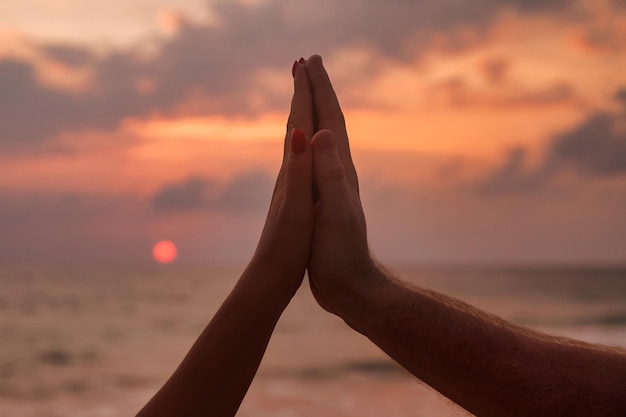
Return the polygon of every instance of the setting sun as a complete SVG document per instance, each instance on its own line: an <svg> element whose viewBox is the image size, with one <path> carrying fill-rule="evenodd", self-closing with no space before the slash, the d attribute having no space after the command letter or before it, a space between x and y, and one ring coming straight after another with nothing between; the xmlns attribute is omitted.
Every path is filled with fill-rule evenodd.
<svg viewBox="0 0 626 417"><path fill-rule="evenodd" d="M156 261L160 263L169 263L176 259L177 253L177 248L172 242L168 241L160 241L154 245L153 250L153 256Z"/></svg>

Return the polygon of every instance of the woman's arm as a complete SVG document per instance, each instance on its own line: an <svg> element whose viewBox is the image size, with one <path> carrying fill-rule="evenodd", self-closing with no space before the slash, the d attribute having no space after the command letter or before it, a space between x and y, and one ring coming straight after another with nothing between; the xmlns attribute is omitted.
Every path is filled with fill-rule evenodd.
<svg viewBox="0 0 626 417"><path fill-rule="evenodd" d="M308 261L313 223L312 178L312 159L309 139L313 129L311 91L307 73L302 60L294 66L295 90L287 128L284 157L272 198L268 216L254 257L230 294L195 343L178 368L162 388L139 413L137 417L221 417L234 416L257 370L278 319L301 284Z"/></svg>
<svg viewBox="0 0 626 417"><path fill-rule="evenodd" d="M280 288L280 280L291 278L277 275L273 266L254 261L248 267L228 297L192 347L178 368L164 386L140 412L138 417L211 416L234 416L256 372L278 319L291 298L292 294ZM267 281L274 281L275 285Z"/></svg>

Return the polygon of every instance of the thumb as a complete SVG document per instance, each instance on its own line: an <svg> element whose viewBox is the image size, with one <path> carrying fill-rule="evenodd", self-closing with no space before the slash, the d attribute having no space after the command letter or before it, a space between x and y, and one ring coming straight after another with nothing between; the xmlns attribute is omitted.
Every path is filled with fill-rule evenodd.
<svg viewBox="0 0 626 417"><path fill-rule="evenodd" d="M315 181L319 192L320 200L325 201L325 204L337 204L342 205L349 201L349 189L344 169L339 156L333 134L330 130L320 130L313 136L312 141L314 152L313 157Z"/></svg>

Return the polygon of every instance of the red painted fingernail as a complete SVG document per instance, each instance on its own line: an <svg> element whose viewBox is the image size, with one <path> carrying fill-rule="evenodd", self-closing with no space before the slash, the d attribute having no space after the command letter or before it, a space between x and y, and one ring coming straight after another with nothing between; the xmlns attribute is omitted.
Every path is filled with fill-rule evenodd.
<svg viewBox="0 0 626 417"><path fill-rule="evenodd" d="M306 137L305 132L301 129L294 128L292 131L290 141L291 149L294 154L301 154L305 152L306 146Z"/></svg>
<svg viewBox="0 0 626 417"><path fill-rule="evenodd" d="M298 62L299 61L294 61L292 68L292 77L295 78L296 69Z"/></svg>

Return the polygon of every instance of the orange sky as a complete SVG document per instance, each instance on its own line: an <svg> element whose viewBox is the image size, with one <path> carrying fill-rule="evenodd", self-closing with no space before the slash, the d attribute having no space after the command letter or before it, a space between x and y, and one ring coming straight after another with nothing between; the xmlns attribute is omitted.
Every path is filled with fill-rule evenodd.
<svg viewBox="0 0 626 417"><path fill-rule="evenodd" d="M519 262L626 261L626 229L621 214L625 206L626 154L625 115L626 91L626 9L608 0L585 2L549 2L537 7L513 1L459 17L459 3L449 0L431 10L408 4L404 12L373 3L371 16L362 10L351 14L353 30L334 34L332 20L348 14L353 2L342 3L334 16L322 5L314 11L283 1L230 2L154 1L131 7L128 2L111 1L109 9L85 22L82 2L41 0L0 5L0 85L6 85L11 98L1 102L0 161L3 167L0 189L9 203L0 218L9 231L0 244L8 259L51 258L144 258L156 239L178 240L181 259L200 261L211 250L210 261L245 258L254 246L268 198L249 192L269 188L278 167L291 86L290 69L293 59L322 52L346 114L354 155L371 206L372 244L385 256L421 261ZM375 27L377 18L398 23L394 33ZM79 242L93 242L94 253L76 254ZM405 14L433 14L415 27ZM54 221L68 226L43 237L37 238ZM40 13L31 13L32 5L49 11L52 17L42 24ZM128 255L115 250L117 241L133 247ZM52 243L65 235L71 243L66 248ZM305 15L310 18L299 27L289 19ZM83 203L62 208L68 196ZM105 215L92 207L114 207ZM29 209L34 203L46 207L39 212ZM595 132L608 138L595 142Z"/></svg>

